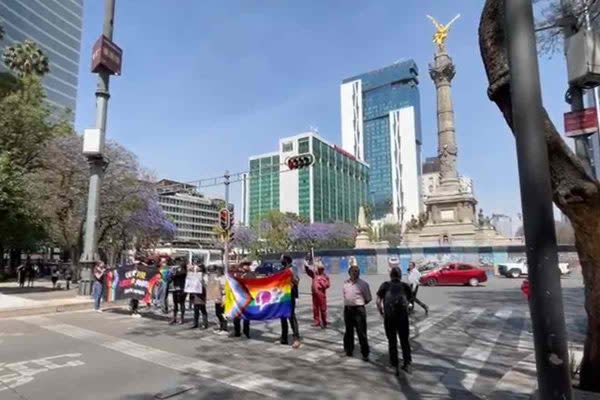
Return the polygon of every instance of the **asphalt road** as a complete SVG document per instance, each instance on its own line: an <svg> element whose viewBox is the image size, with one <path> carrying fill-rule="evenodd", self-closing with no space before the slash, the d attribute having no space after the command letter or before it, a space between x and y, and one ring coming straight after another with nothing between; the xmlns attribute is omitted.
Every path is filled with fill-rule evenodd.
<svg viewBox="0 0 600 400"><path fill-rule="evenodd" d="M399 399L469 399L490 398L495 399L526 398L535 382L527 305L519 289L522 280L494 278L482 287L422 287L418 296L433 309L427 318L419 308L411 322L414 369L413 374L396 377L387 369L387 345L381 321L373 304L368 309L369 337L372 352L370 362L344 357L342 349L341 287L344 277L335 276L329 294L330 328L326 330L310 327L311 314L308 278L302 278L299 316L303 346L298 350L275 344L280 331L279 322L252 324L251 340L218 336L211 331L189 330L189 324L169 326L166 317L159 313L144 312L144 318L134 319L119 309L102 313L78 312L0 320L0 400L103 399L253 399L276 398L301 399ZM562 280L569 339L576 344L581 344L585 327L581 276L572 276ZM374 293L385 276L367 276ZM208 306L211 324L215 322L213 306Z"/></svg>

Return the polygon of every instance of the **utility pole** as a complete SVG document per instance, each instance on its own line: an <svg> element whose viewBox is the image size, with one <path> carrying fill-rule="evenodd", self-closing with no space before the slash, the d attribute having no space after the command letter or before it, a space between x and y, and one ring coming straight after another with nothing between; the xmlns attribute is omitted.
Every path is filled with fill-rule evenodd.
<svg viewBox="0 0 600 400"><path fill-rule="evenodd" d="M539 398L546 400L571 400L572 396L566 335L552 203L552 194L547 146L545 139L538 62L531 0L505 0L505 26L511 82L511 96L516 142L525 238L531 293L530 307L536 358Z"/></svg>
<svg viewBox="0 0 600 400"><path fill-rule="evenodd" d="M565 43L567 42L568 38L577 33L578 29L578 20L577 16L573 14L573 5L570 0L561 0L561 9L563 21L562 25ZM589 149L589 135L574 137L575 153L581 161L586 171L593 175L593 171L591 165L591 155ZM584 110L584 106L583 89L576 85L570 85L565 96L565 101L571 105L571 111L580 111ZM566 45L565 47L565 57L566 55Z"/></svg>
<svg viewBox="0 0 600 400"><path fill-rule="evenodd" d="M224 246L224 263L225 273L228 273L229 269L229 248L230 232L233 227L229 226L228 230L225 235ZM224 177L225 195L225 209L229 210L230 184L230 176L229 171L225 171Z"/></svg>
<svg viewBox="0 0 600 400"><path fill-rule="evenodd" d="M79 290L79 295L87 295L91 294L92 267L99 259L97 247L98 235L97 229L100 204L100 194L103 176L108 163L100 150L98 154L88 156L88 162L90 166L90 172L87 211L85 223L84 240L84 247L80 261L83 265ZM110 96L109 89L110 70L102 69L98 74L98 80L96 94L96 121L95 126L99 134L99 148L104 149L108 101ZM103 31L103 36L111 42L113 37L113 25L115 5L115 0L105 0Z"/></svg>

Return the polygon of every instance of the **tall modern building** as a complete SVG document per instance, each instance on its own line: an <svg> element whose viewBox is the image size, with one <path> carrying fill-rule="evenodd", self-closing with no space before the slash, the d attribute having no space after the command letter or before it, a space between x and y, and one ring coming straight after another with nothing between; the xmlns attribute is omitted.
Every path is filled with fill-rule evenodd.
<svg viewBox="0 0 600 400"><path fill-rule="evenodd" d="M179 247L210 248L214 247L217 240L217 234L213 228L219 226L219 211L225 204L224 200L208 198L198 192L195 186L170 180L164 179L156 184L159 195L159 204L167 216L176 226L175 237L169 241L178 243ZM233 209L232 204L229 209Z"/></svg>
<svg viewBox="0 0 600 400"><path fill-rule="evenodd" d="M294 136L280 139L278 152L249 157L250 168L247 195L244 199L247 203L247 224L256 224L271 210L293 213L310 222L343 222L356 223L358 218L358 208L367 201L367 187L369 176L369 169L367 164L337 146L330 144L313 131ZM312 154L315 161L313 165L300 169L289 170L285 160L300 154Z"/></svg>
<svg viewBox="0 0 600 400"><path fill-rule="evenodd" d="M439 186L440 163L438 157L427 157L425 161L422 166L422 173L421 182L422 186L421 191L423 205L428 196L434 193L435 189Z"/></svg>
<svg viewBox="0 0 600 400"><path fill-rule="evenodd" d="M421 143L420 101L418 85L418 70L414 60L395 63L389 66L353 77L344 80L341 86L341 124L343 148L370 166L369 198L373 211L373 218L405 224L412 214L417 215L422 211L421 184Z"/></svg>
<svg viewBox="0 0 600 400"><path fill-rule="evenodd" d="M422 166L421 188L422 200L424 204L428 196L432 195L440 184L440 163L438 157L427 157ZM460 192L465 193L474 194L473 182L472 178L465 176L459 176L459 184Z"/></svg>
<svg viewBox="0 0 600 400"><path fill-rule="evenodd" d="M79 70L83 7L82 0L0 0L0 22L6 31L4 40L0 44L1 48L29 39L37 43L49 59L49 64L50 71L44 79L43 85L46 90L48 102L60 113L69 108L75 114ZM0 62L0 69L6 68Z"/></svg>

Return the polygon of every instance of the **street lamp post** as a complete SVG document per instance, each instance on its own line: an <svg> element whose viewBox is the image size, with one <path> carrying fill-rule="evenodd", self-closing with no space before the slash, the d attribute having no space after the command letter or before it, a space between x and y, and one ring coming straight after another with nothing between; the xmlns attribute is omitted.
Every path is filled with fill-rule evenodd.
<svg viewBox="0 0 600 400"><path fill-rule="evenodd" d="M505 26L511 82L510 82L514 127L516 142L529 278L531 291L530 309L533 331L540 399L548 400L553 399L570 400L572 396L566 335L552 203L552 193L547 146L544 135L544 125L532 6L531 0L505 0Z"/></svg>
<svg viewBox="0 0 600 400"><path fill-rule="evenodd" d="M99 153L92 155L88 155L88 162L90 166L90 173L86 220L85 221L84 242L83 252L79 262L83 264L80 277L79 294L88 296L91 292L92 270L93 264L99 260L97 247L98 235L97 229L100 204L100 192L105 169L108 163L100 150L104 149L108 102L110 95L109 90L110 70L102 69L98 74L98 80L96 94L96 126L99 136ZM105 0L105 4L103 28L103 36L112 42L115 0Z"/></svg>

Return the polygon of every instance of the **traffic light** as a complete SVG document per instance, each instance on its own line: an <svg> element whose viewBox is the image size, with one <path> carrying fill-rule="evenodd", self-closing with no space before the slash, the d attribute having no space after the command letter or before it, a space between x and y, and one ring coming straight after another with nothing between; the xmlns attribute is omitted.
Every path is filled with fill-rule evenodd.
<svg viewBox="0 0 600 400"><path fill-rule="evenodd" d="M291 170L296 169L303 169L301 168L307 167L313 164L314 162L314 158L312 154L303 154L296 156L290 157L287 161L288 168Z"/></svg>
<svg viewBox="0 0 600 400"><path fill-rule="evenodd" d="M228 238L230 242L232 242L234 237L234 229L233 229L235 225L234 212L234 211L232 208L229 212L230 227L229 236Z"/></svg>
<svg viewBox="0 0 600 400"><path fill-rule="evenodd" d="M219 211L219 219L220 227L224 230L229 230L231 226L230 223L230 213L228 209L224 208Z"/></svg>

